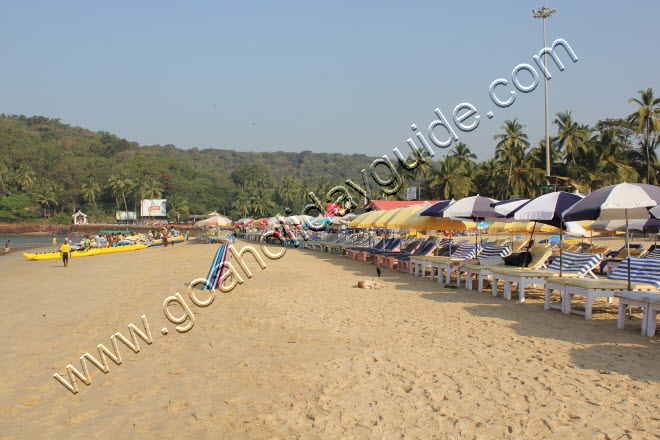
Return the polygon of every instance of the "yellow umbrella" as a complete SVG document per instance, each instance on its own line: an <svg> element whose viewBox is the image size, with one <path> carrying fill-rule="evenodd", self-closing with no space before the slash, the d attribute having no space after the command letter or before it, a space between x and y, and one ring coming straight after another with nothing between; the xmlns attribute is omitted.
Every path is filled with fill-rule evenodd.
<svg viewBox="0 0 660 440"><path fill-rule="evenodd" d="M384 211L384 214L376 219L373 220L371 227L378 228L383 228L387 222L397 214L405 208L396 208L390 210Z"/></svg>
<svg viewBox="0 0 660 440"><path fill-rule="evenodd" d="M368 216L374 212L375 211L370 211L359 215L350 221L349 224L350 227L358 227L359 224Z"/></svg>
<svg viewBox="0 0 660 440"><path fill-rule="evenodd" d="M426 216L418 218L414 215L398 226L403 229L429 230L454 231L466 230L469 229L476 228L476 223L467 221L453 220L449 218L442 218Z"/></svg>
<svg viewBox="0 0 660 440"><path fill-rule="evenodd" d="M396 213L389 219L385 223L385 227L390 228L397 228L406 229L401 226L412 216L413 217L418 213L423 210L429 206L423 205L414 205L404 208Z"/></svg>
<svg viewBox="0 0 660 440"><path fill-rule="evenodd" d="M493 222L488 228L489 231L505 231L507 223L503 222Z"/></svg>
<svg viewBox="0 0 660 440"><path fill-rule="evenodd" d="M356 227L363 228L370 227L374 227L372 226L374 222L374 221L378 220L381 216L385 215L389 212L385 210L380 210L382 211L373 211L367 214L369 214L363 220L358 223Z"/></svg>

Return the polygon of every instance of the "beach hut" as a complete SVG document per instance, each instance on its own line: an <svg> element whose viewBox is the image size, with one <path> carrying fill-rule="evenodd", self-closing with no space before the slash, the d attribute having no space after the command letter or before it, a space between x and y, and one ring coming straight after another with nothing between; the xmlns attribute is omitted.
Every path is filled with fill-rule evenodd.
<svg viewBox="0 0 660 440"><path fill-rule="evenodd" d="M88 216L79 210L79 211L72 215L73 219L74 225L78 225L87 224L87 220Z"/></svg>

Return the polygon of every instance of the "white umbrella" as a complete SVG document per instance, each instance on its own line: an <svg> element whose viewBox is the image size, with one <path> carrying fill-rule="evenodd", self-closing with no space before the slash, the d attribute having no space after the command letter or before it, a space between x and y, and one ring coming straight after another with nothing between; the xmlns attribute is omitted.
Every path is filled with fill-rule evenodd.
<svg viewBox="0 0 660 440"><path fill-rule="evenodd" d="M646 184L639 184L621 183L596 190L574 205L563 214L564 221L593 220L617 220L624 219L626 224L626 243L628 267L628 290L631 290L629 239L629 219L639 219L646 220L650 218L649 209L657 206L660 201L660 187Z"/></svg>

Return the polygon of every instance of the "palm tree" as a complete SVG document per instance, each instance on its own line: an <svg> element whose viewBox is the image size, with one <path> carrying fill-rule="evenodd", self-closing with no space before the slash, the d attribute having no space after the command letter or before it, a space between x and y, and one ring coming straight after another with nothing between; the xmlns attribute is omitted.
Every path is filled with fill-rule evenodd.
<svg viewBox="0 0 660 440"><path fill-rule="evenodd" d="M660 98L654 98L652 87L645 91L639 90L641 100L634 98L630 98L628 102L633 102L639 105L637 111L628 116L628 121L638 126L636 128L639 133L645 132L645 143L643 147L646 151L647 173L647 183L650 179L651 169L651 156L650 152L651 140L651 132L660 132Z"/></svg>
<svg viewBox="0 0 660 440"><path fill-rule="evenodd" d="M30 167L24 164L19 167L17 171L17 181L21 187L22 191L29 190L32 185L33 185L35 181L35 177L34 173Z"/></svg>
<svg viewBox="0 0 660 440"><path fill-rule="evenodd" d="M451 157L456 157L461 163L466 162L474 162L478 157L473 153L472 153L467 145L462 142L459 142L454 149L450 150L449 155Z"/></svg>
<svg viewBox="0 0 660 440"><path fill-rule="evenodd" d="M234 202L232 205L233 208L240 212L242 217L247 217L251 211L252 207L250 200L250 198L247 193L242 193Z"/></svg>
<svg viewBox="0 0 660 440"><path fill-rule="evenodd" d="M126 196L126 192L129 191L133 183L131 179L127 177L125 173L122 171L116 176L112 176L109 183L114 192L122 196L125 208L125 211L128 211L127 207Z"/></svg>
<svg viewBox="0 0 660 440"><path fill-rule="evenodd" d="M47 214L50 215L49 207L52 205L55 206L59 206L57 199L56 201L55 191L51 185L47 185L40 188L35 192L35 201L44 207L44 218L46 218Z"/></svg>
<svg viewBox="0 0 660 440"><path fill-rule="evenodd" d="M250 201L252 208L256 214L262 217L266 214L270 212L270 208L272 208L276 204L272 201L270 192L264 188L258 188L255 192Z"/></svg>
<svg viewBox="0 0 660 440"><path fill-rule="evenodd" d="M511 171L510 177L511 189L513 193L518 195L521 197L531 197L536 196L545 173L544 169L539 168L534 166L532 154L527 153L518 160Z"/></svg>
<svg viewBox="0 0 660 440"><path fill-rule="evenodd" d="M573 121L570 111L566 110L564 113L557 113L557 117L554 121L554 124L558 125L557 142L560 149L564 151L566 157L575 162L575 157L579 150L586 150L586 143L590 136L590 131L587 126L582 126Z"/></svg>
<svg viewBox="0 0 660 440"><path fill-rule="evenodd" d="M508 199L510 184L510 179L513 169L514 161L519 160L525 155L527 149L530 145L526 134L522 130L525 126L519 123L516 117L513 121L509 120L504 121L504 125L500 127L505 132L494 136L494 140L500 140L496 146L495 159L502 160L509 162L509 176L507 180L506 195Z"/></svg>
<svg viewBox="0 0 660 440"><path fill-rule="evenodd" d="M445 160L440 162L438 170L434 170L434 174L429 184L430 188L437 190L441 197L445 199L456 198L464 198L469 192L471 184L469 177L465 173L463 164L460 163L456 157L448 156Z"/></svg>
<svg viewBox="0 0 660 440"><path fill-rule="evenodd" d="M635 169L626 163L626 151L622 148L614 130L606 130L600 135L595 137L589 142L585 151L579 152L575 162L569 165L569 171L574 180L580 184L582 190L589 191L628 180L633 181L637 179L639 175Z"/></svg>
<svg viewBox="0 0 660 440"><path fill-rule="evenodd" d="M94 202L95 210L98 217L98 210L96 202L96 199L100 191L100 187L94 180L90 175L87 181L82 183L81 188L81 193L84 198L89 202Z"/></svg>
<svg viewBox="0 0 660 440"><path fill-rule="evenodd" d="M477 165L476 170L473 175L473 182L476 192L480 194L498 199L502 197L505 188L504 181L504 176L507 170L503 169L503 163L493 158L487 161L482 162Z"/></svg>

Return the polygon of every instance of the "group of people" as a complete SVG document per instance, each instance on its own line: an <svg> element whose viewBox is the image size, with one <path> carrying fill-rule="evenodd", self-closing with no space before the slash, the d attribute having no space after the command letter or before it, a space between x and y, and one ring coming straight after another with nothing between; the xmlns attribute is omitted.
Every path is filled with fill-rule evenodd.
<svg viewBox="0 0 660 440"><path fill-rule="evenodd" d="M170 228L164 227L162 231L150 231L148 235L152 239L162 239L164 248L169 244L174 245L174 237L179 236L179 231L170 226Z"/></svg>

